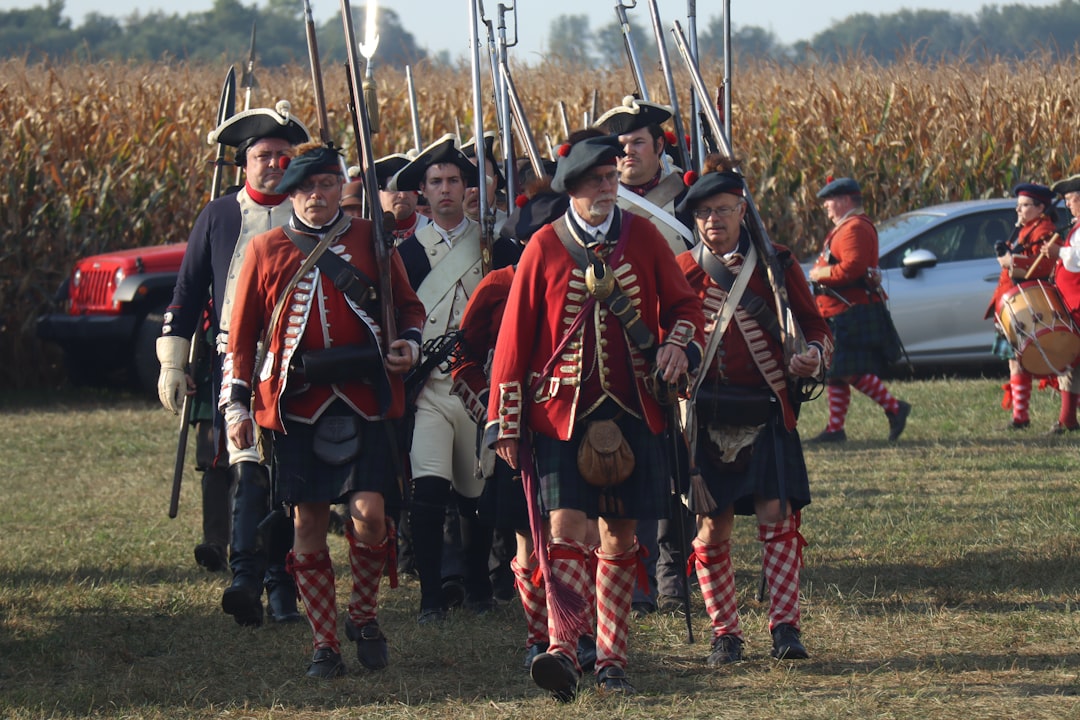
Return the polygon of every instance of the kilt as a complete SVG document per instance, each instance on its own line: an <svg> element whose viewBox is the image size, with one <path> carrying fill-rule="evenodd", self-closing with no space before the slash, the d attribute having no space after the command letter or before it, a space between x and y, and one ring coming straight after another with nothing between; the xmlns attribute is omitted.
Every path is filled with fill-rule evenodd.
<svg viewBox="0 0 1080 720"><path fill-rule="evenodd" d="M524 486L519 472L515 471L500 458L496 460L493 475L486 479L484 487L479 499L477 511L481 522L492 527L505 528L528 532L530 525Z"/></svg>
<svg viewBox="0 0 1080 720"><path fill-rule="evenodd" d="M900 358L900 346L884 303L856 304L840 314L826 319L834 337L835 346L828 374L828 379L837 379L866 374L882 375L890 364Z"/></svg>
<svg viewBox="0 0 1080 720"><path fill-rule="evenodd" d="M797 430L787 432L778 406L753 444L749 461L741 470L735 471L719 465L711 458L707 448L708 433L703 424L698 427L697 461L710 494L716 502L717 509L711 516L716 516L733 505L737 515L755 515L754 503L755 497L765 499L784 499L790 502L793 513L810 503L809 481L800 439Z"/></svg>
<svg viewBox="0 0 1080 720"><path fill-rule="evenodd" d="M569 441L562 441L534 432L532 440L536 471L540 481L540 506L545 515L556 509L574 509L584 511L589 518L664 519L668 516L669 473L664 434L654 436L645 421L622 412L613 401L606 401L595 411L577 423ZM624 482L614 487L600 488L589 484L581 477L577 464L577 453L588 422L595 420L616 418L616 422L635 456L635 468Z"/></svg>
<svg viewBox="0 0 1080 720"><path fill-rule="evenodd" d="M400 509L401 499L395 478L394 458L388 447L389 434L392 430L385 421L360 421L360 451L357 457L341 465L331 465L319 459L313 451L315 425L284 418L283 422L286 432L274 432L272 473L275 485L276 501L291 505L303 502L344 503L352 493L364 491L383 494L388 516L393 517ZM329 416L356 415L343 401L337 400L323 413Z"/></svg>

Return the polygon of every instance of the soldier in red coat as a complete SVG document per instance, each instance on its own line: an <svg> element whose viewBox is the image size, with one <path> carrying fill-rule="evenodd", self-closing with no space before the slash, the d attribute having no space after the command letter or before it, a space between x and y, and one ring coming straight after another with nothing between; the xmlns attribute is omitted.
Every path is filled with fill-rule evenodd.
<svg viewBox="0 0 1080 720"><path fill-rule="evenodd" d="M226 362L231 364L230 380L222 395L230 440L242 448L254 445L253 423L273 433L273 476L280 501L292 507L295 539L288 563L313 631L315 652L307 674L321 679L345 674L338 638L334 572L326 542L331 502L348 502L353 521L346 526L352 583L346 626L346 635L357 643L357 660L371 670L388 665L387 643L375 617L379 583L394 548L394 533L386 505L399 502L392 454L385 450L394 437L388 421L404 414L404 391L401 375L417 364L424 309L409 285L403 265L394 253L389 269L378 267L370 221L350 217L339 209L343 178L337 152L318 143L299 147L277 189L288 194L294 212L287 225L252 238L238 281ZM369 292L381 272L390 272L400 337L391 340L384 337L378 299ZM352 275L352 286L339 291L342 278ZM395 564L389 562L393 587Z"/></svg>
<svg viewBox="0 0 1080 720"><path fill-rule="evenodd" d="M996 246L1001 271L998 283L986 311L985 318L998 317L1002 297L1023 281L1048 280L1055 265L1043 250L1056 235L1055 214L1053 208L1053 193L1048 186L1032 183L1024 183L1017 186L1012 190L1017 199L1017 229L1013 239L999 241ZM1013 348L999 326L993 347L994 354L1008 361L1010 374L1006 406L1011 403L1012 419L1006 427L1011 430L1024 430L1030 425L1029 404L1033 376L1021 366Z"/></svg>
<svg viewBox="0 0 1080 720"><path fill-rule="evenodd" d="M533 234L519 262L493 358L486 441L513 468L521 467L531 513L531 530L546 584L549 621L549 649L532 660L533 681L563 702L573 698L581 671L575 654L589 597L585 537L589 517L599 517L601 547L596 553L597 685L601 692L633 693L625 672L631 594L639 566L636 520L665 510L669 475L663 439L666 412L653 395L656 385L671 383L696 366L701 356L703 315L700 302L687 283L663 237L650 222L616 209L618 174L614 160L622 153L616 137L589 137L562 147L552 188L570 194L570 209L563 217ZM545 539L540 513L547 514L551 541Z"/></svg>
<svg viewBox="0 0 1080 720"><path fill-rule="evenodd" d="M799 381L809 377L823 382L832 349L832 333L818 311L805 278L786 247L774 246L784 274L782 278L793 316L807 342L807 350L785 360L773 291L760 258L742 222L747 208L743 178L715 156L708 157L704 167L713 168L692 184L680 208L694 216L699 244L676 259L705 307L707 341L695 406L688 413L688 437L694 438L694 468L705 486L691 487L688 497L698 520L691 558L714 631L709 666L741 661L743 644L730 551L735 514L756 514L765 578L769 588L769 626L773 639L772 656L798 660L809 656L800 639L799 581L804 541L799 531L801 508L810 502L809 483L796 423Z"/></svg>
<svg viewBox="0 0 1080 720"><path fill-rule="evenodd" d="M899 349L880 285L878 266L878 238L876 228L863 211L861 188L852 178L838 178L825 185L817 194L834 226L825 239L823 248L809 274L817 296L818 308L832 330L836 349L829 371L828 397L830 414L826 429L808 442L844 442L847 438L844 426L853 387L871 398L884 410L889 426L888 440L896 442L905 428L911 405L894 397L878 377L899 354Z"/></svg>

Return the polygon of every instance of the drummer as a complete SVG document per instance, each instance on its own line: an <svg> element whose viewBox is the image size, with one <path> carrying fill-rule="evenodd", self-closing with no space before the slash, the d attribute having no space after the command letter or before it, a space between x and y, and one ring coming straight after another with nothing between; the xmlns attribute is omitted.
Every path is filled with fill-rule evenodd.
<svg viewBox="0 0 1080 720"><path fill-rule="evenodd" d="M1054 271L1054 281L1066 307L1070 311L1074 324L1080 325L1080 175L1075 175L1054 184L1050 190L1062 196L1073 217L1071 230L1064 244L1047 243L1043 249L1049 257L1057 261ZM1055 435L1080 429L1077 417L1077 408L1080 397L1080 367L1075 367L1058 377L1058 387L1061 397L1061 407L1058 420L1053 423L1049 434Z"/></svg>
<svg viewBox="0 0 1080 720"><path fill-rule="evenodd" d="M1017 218L1016 229L1010 239L997 241L995 248L1001 270L999 281L984 318L997 317L1001 298L1022 281L1047 280L1051 274L1054 264L1043 250L1044 246L1060 240L1056 235L1056 213L1052 207L1054 194L1048 186L1034 183L1022 183L1012 189L1017 201ZM1012 346L998 323L998 330L992 349L997 357L1008 360L1010 375L1009 383L1005 387L1005 400L1003 406L1012 408L1012 419L1006 429L1021 430L1030 426L1029 405L1033 375L1022 367Z"/></svg>

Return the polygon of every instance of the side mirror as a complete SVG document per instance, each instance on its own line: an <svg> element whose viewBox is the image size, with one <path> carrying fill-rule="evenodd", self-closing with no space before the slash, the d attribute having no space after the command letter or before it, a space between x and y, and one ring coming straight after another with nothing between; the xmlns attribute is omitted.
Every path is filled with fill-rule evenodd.
<svg viewBox="0 0 1080 720"><path fill-rule="evenodd" d="M921 269L934 267L938 264L938 259L934 253L926 249L919 248L911 252L902 259L902 273L904 277L909 279L915 277Z"/></svg>

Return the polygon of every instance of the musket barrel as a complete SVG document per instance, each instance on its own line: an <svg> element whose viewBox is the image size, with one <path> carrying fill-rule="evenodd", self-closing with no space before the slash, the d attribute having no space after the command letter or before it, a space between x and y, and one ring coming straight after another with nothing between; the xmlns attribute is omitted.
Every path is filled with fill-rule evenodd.
<svg viewBox="0 0 1080 720"><path fill-rule="evenodd" d="M662 69L665 79L672 112L672 120L674 125L677 143L677 160L684 169L688 169L684 161L685 151L685 137L674 79L671 71L665 39L657 4L657 0L648 0L651 19Z"/></svg>
<svg viewBox="0 0 1080 720"><path fill-rule="evenodd" d="M489 227L493 222L493 218L488 218L487 177L487 161L484 143L482 88L480 68L480 43L478 27L478 5L481 0L467 0L469 7L470 37L472 61L473 132L475 147L475 156L478 173L478 216L481 227L481 237L482 273L486 274L491 268L493 226Z"/></svg>
<svg viewBox="0 0 1080 720"><path fill-rule="evenodd" d="M632 28L626 10L636 7L636 0L628 5L624 5L622 1L618 0L615 7L616 12L623 35L625 48L640 98L646 102L650 101L648 89L641 67L639 56L632 35Z"/></svg>
<svg viewBox="0 0 1080 720"><path fill-rule="evenodd" d="M411 67L407 64L405 69L406 73L407 89L410 108L410 115L412 127L414 147L418 153L423 147L415 87Z"/></svg>

